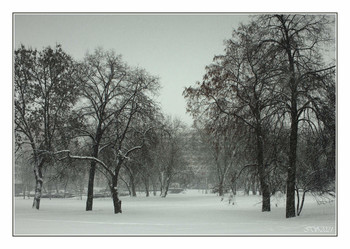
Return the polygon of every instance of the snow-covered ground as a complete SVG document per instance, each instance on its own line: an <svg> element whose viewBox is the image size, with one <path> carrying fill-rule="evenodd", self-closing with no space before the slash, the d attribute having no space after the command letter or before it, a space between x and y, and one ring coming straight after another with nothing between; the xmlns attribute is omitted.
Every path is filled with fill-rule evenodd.
<svg viewBox="0 0 350 249"><path fill-rule="evenodd" d="M319 205L312 196L307 196L302 214L297 218L285 219L284 197L272 197L271 204L272 208L271 212L261 212L261 198L257 196L235 196L233 205L229 204L228 196L223 199L213 194L205 194L201 191L189 189L186 193L170 194L165 198L155 197L121 197L123 214L113 214L112 199L94 199L94 211L85 212L85 200L69 199L42 199L40 211L31 208L32 199L24 199L16 197L14 203L14 235L304 235L308 236L312 235L323 236L337 234L335 201Z"/></svg>

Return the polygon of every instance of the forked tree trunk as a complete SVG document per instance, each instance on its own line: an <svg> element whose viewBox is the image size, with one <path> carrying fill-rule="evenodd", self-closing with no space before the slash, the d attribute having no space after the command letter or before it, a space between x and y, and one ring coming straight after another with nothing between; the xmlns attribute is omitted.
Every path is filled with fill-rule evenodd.
<svg viewBox="0 0 350 249"><path fill-rule="evenodd" d="M164 187L162 192L161 195L162 198L165 198L167 195L169 187L169 184L165 184L167 185Z"/></svg>
<svg viewBox="0 0 350 249"><path fill-rule="evenodd" d="M167 195L170 183L170 177L164 177L164 175L162 175L161 191L161 195L159 195L163 198L165 198Z"/></svg>
<svg viewBox="0 0 350 249"><path fill-rule="evenodd" d="M300 202L299 190L297 187L296 191L297 195L297 216L300 216L301 213L303 208L305 197L305 196L307 192L308 191L303 191L303 193L301 203Z"/></svg>

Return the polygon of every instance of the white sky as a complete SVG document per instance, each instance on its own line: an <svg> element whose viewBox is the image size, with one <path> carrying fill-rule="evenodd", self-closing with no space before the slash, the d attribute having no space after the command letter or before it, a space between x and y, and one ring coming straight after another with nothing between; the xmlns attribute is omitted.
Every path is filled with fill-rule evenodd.
<svg viewBox="0 0 350 249"><path fill-rule="evenodd" d="M87 50L92 51L99 46L105 49L114 49L118 54L122 54L125 61L132 66L139 66L146 69L150 73L160 77L162 87L158 100L161 104L164 113L179 117L187 124L192 125L192 118L186 112L186 103L182 95L185 86L193 85L196 81L201 80L205 72L205 66L211 63L213 56L222 53L224 48L223 40L230 38L233 28L237 28L240 22L246 22L250 19L247 15L227 14L129 14L14 14L14 36L15 48L20 44L30 47L41 49L49 45L53 46L57 43L62 44L63 49L75 59L82 59Z"/></svg>

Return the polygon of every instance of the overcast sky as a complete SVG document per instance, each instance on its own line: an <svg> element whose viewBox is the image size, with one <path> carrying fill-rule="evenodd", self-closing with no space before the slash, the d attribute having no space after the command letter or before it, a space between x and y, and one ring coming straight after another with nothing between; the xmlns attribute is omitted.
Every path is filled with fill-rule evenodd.
<svg viewBox="0 0 350 249"><path fill-rule="evenodd" d="M53 46L57 43L61 44L64 50L78 60L82 59L87 51L91 51L100 46L106 49L114 49L118 54L122 54L125 61L130 65L144 68L150 73L160 77L162 87L158 101L161 105L164 113L182 118L186 124L192 125L192 118L186 112L186 103L182 95L185 86L189 86L202 79L205 66L210 64L214 55L223 53L223 40L230 38L233 28L237 28L240 23L249 21L248 15L221 14L211 15L198 14L194 15L174 14L133 14L40 14L15 14L14 19L14 40L16 48L20 44L34 48L41 49L49 45Z"/></svg>

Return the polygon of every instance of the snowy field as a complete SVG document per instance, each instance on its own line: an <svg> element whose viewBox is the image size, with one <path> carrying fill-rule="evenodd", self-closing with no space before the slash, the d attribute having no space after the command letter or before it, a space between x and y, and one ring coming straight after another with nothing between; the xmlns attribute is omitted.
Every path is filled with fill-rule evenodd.
<svg viewBox="0 0 350 249"><path fill-rule="evenodd" d="M224 200L213 194L205 194L197 190L189 190L184 193L176 194L169 194L166 198L154 197L121 197L123 213L115 215L113 213L112 200L107 198L94 200L94 210L89 212L84 211L85 207L85 200L72 199L42 199L40 212L31 208L32 199L24 199L16 196L14 203L14 235L157 235L271 235L329 236L337 234L335 202L319 205L312 196L307 196L302 214L298 217L290 219L285 219L284 198L271 197L271 213L261 213L260 196L235 196L233 205L229 203L227 195Z"/></svg>

